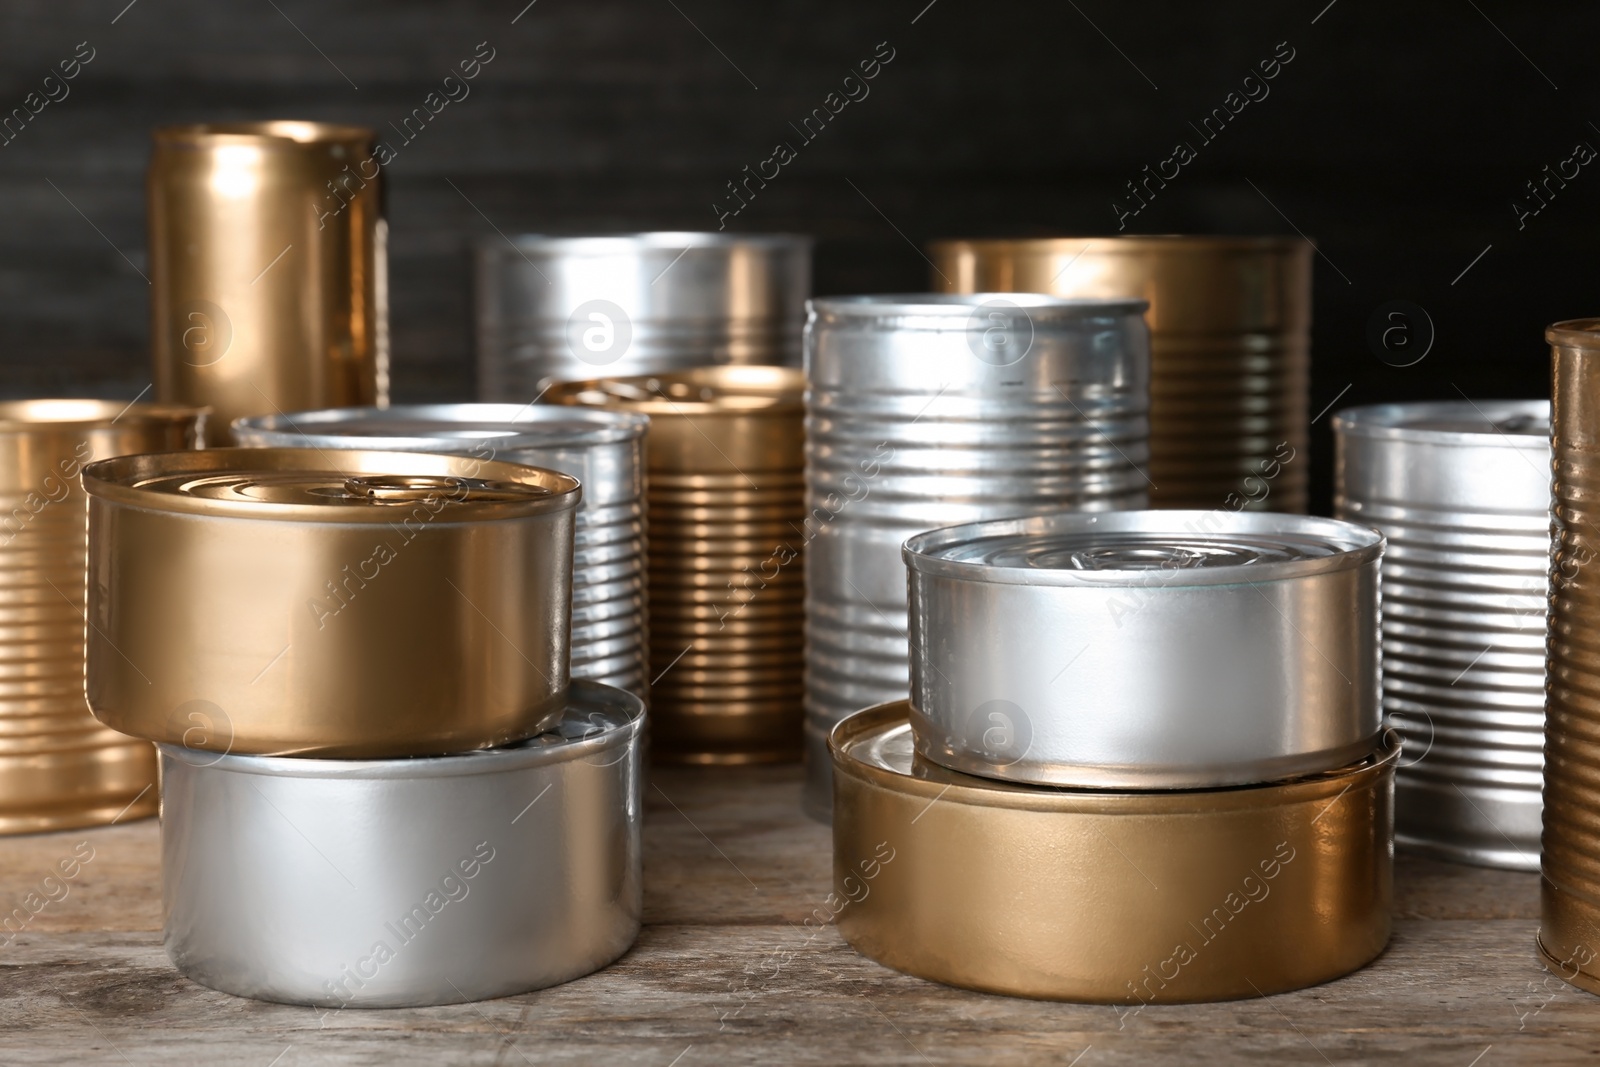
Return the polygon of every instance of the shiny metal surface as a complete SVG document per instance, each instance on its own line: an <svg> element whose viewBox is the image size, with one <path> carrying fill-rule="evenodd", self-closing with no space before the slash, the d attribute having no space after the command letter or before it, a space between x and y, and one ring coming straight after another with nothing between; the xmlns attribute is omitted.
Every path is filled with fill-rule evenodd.
<svg viewBox="0 0 1600 1067"><path fill-rule="evenodd" d="M480 398L487 401L534 401L547 380L649 374L717 364L799 365L804 308L811 286L811 239L793 235L659 232L612 236L570 237L531 235L484 241L477 249L476 314Z"/></svg>
<svg viewBox="0 0 1600 1067"><path fill-rule="evenodd" d="M177 969L196 982L238 996L335 1008L435 1005L507 996L564 982L599 969L625 952L638 934L641 912L640 792L644 709L637 696L578 680L556 730L511 747L426 759L347 761L225 756L163 744L162 861L165 947Z"/></svg>
<svg viewBox="0 0 1600 1067"><path fill-rule="evenodd" d="M1370 529L1334 520L1268 513L1139 511L1104 514L1059 514L943 528L908 539L911 718L918 754L952 770L1015 782L1100 789L1204 789L1272 781L1344 765L1371 751L1380 732L1379 575L1383 538Z"/></svg>
<svg viewBox="0 0 1600 1067"><path fill-rule="evenodd" d="M1335 507L1340 517L1379 528L1389 541L1383 564L1383 678L1385 717L1405 738L1405 755L1396 778L1396 840L1400 845L1449 859L1524 870L1538 869L1544 721L1546 617L1550 544L1549 402L1481 400L1379 405L1342 410L1332 422L1337 445Z"/></svg>
<svg viewBox="0 0 1600 1067"><path fill-rule="evenodd" d="M557 472L464 456L355 450L235 448L145 455L90 464L82 477L90 498L87 694L96 717L115 730L152 740L220 752L365 758L449 753L516 741L544 730L560 717L566 699L574 516L581 495L577 480Z"/></svg>
<svg viewBox="0 0 1600 1067"><path fill-rule="evenodd" d="M109 730L94 719L84 698L84 616L87 545L85 531L87 503L79 476L86 463L138 451L194 448L203 432L204 412L192 408L83 399L44 399L0 402L0 833L39 832L139 818L155 813L155 755L150 746Z"/></svg>
<svg viewBox="0 0 1600 1067"><path fill-rule="evenodd" d="M647 644L645 610L644 441L648 418L620 412L564 409L529 405L439 404L323 410L236 420L233 438L244 446L449 452L529 465L572 475L582 483L583 497L576 519L572 589L571 674L648 696Z"/></svg>
<svg viewBox="0 0 1600 1067"><path fill-rule="evenodd" d="M1136 297L1148 300L1151 333L1150 446L1151 506L1161 508L1226 508L1301 513L1307 509L1309 382L1312 247L1306 240L1268 237L1139 236L1129 237L938 241L928 247L934 266L932 288L958 292L1028 291L1067 297ZM1278 474L1264 476L1277 463Z"/></svg>
<svg viewBox="0 0 1600 1067"><path fill-rule="evenodd" d="M1554 517L1547 675L1541 856L1542 901L1539 945L1557 976L1584 989L1600 993L1600 639L1600 532L1595 526L1600 495L1600 318L1557 322L1545 332L1553 351L1552 431Z"/></svg>
<svg viewBox="0 0 1600 1067"><path fill-rule="evenodd" d="M151 300L151 339L156 399L212 407L207 442L226 445L231 421L237 417L330 406L386 403L388 385L387 232L375 135L371 129L296 121L174 125L156 130L147 183Z"/></svg>
<svg viewBox="0 0 1600 1067"><path fill-rule="evenodd" d="M1148 334L1141 300L1065 300L1024 294L918 295L815 299L807 327L806 606L806 810L825 818L830 799L826 733L843 717L864 707L908 695L906 572L899 550L905 538L942 526L1067 509L1097 511L1143 507L1146 502Z"/></svg>
<svg viewBox="0 0 1600 1067"><path fill-rule="evenodd" d="M652 756L677 762L728 763L793 760L800 750L803 567L803 476L802 375L790 367L706 367L672 374L559 383L545 395L551 403L611 408L648 415L649 628L652 681Z"/></svg>
<svg viewBox="0 0 1600 1067"><path fill-rule="evenodd" d="M1251 998L1326 982L1363 966L1381 952L1390 935L1392 900L1392 779L1400 746L1391 734L1350 766L1286 782L1217 791L1095 792L1024 787L951 772L914 757L906 703L897 701L847 718L833 733L835 894L840 932L857 951L889 967L946 984L1016 996L1132 1005L1123 1020L1146 1004Z"/></svg>

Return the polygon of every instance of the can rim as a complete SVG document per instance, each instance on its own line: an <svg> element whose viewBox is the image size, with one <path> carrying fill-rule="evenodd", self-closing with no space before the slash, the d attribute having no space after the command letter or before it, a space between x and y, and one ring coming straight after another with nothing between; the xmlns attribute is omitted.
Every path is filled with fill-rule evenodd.
<svg viewBox="0 0 1600 1067"><path fill-rule="evenodd" d="M1553 346L1564 347L1587 348L1600 347L1600 316L1559 321L1549 326L1545 334L1545 340Z"/></svg>
<svg viewBox="0 0 1600 1067"><path fill-rule="evenodd" d="M273 119L275 120L176 124L158 127L152 133L153 142L162 147L198 147L242 143L282 149L321 147L333 144L373 144L378 137L374 129L357 125L330 123L307 120Z"/></svg>
<svg viewBox="0 0 1600 1067"><path fill-rule="evenodd" d="M927 243L929 251L938 254L970 249L979 252L1006 251L1043 253L1078 250L1092 244L1103 244L1106 251L1135 254L1147 251L1159 251L1166 256L1175 253L1206 254L1218 252L1301 252L1309 257L1313 250L1313 244L1305 237L1285 235L1216 235L1171 233L1146 235L1061 235L1046 237L997 238L938 238Z"/></svg>
<svg viewBox="0 0 1600 1067"><path fill-rule="evenodd" d="M656 416L705 416L738 417L794 414L804 410L805 374L798 368L748 364L729 364L655 373L552 382L545 395L545 401L553 406L620 410ZM698 400L683 396L669 397L664 390L680 386L686 390L698 386L727 392ZM635 390L639 396L622 395L625 390ZM729 402L735 397L742 399L739 403Z"/></svg>
<svg viewBox="0 0 1600 1067"><path fill-rule="evenodd" d="M981 292L977 293L916 293L864 294L812 298L806 303L810 317L829 316L843 318L881 318L898 315L912 315L946 318L970 318L976 310L986 305L1007 304L1024 313L1048 313L1051 319L1075 319L1142 314L1150 308L1150 302L1140 298L1118 297L1058 297L1045 294L1008 292Z"/></svg>
<svg viewBox="0 0 1600 1067"><path fill-rule="evenodd" d="M198 419L210 413L210 407L138 402L131 403L95 398L32 398L0 401L0 434L28 433L53 430L82 431L107 428L128 418L131 423L155 424L163 422L177 424Z"/></svg>
<svg viewBox="0 0 1600 1067"><path fill-rule="evenodd" d="M1461 447L1481 447L1487 444L1534 451L1550 451L1549 434L1508 433L1494 425L1495 419L1525 415L1543 418L1548 424L1552 408L1548 399L1531 399L1474 401L1441 400L1377 404L1346 408L1335 414L1332 426L1336 434L1367 439L1398 441ZM1485 420L1482 430L1451 430L1412 426L1407 423L1426 417L1442 418L1459 414L1463 421Z"/></svg>
<svg viewBox="0 0 1600 1067"><path fill-rule="evenodd" d="M1336 548L1330 555L1245 565L1172 568L1160 582L1160 589L1249 584L1296 579L1358 568L1381 559L1386 543L1384 535L1374 528L1342 520L1272 512L1230 512L1218 511L1148 510L1091 513L1069 512L961 524L928 531L905 540L901 554L911 573L995 585L1086 588L1149 586L1151 568L1109 568L1093 570L1040 569L945 558L939 554L975 540L1103 531L1110 533L1168 533L1191 540L1221 539L1228 535L1290 535L1317 539Z"/></svg>
<svg viewBox="0 0 1600 1067"><path fill-rule="evenodd" d="M650 423L647 416L624 411L579 406L496 403L455 403L318 409L301 412L235 418L231 428L238 443L258 447L311 447L387 451L437 451L452 445L484 440L511 451L565 447L590 447L642 440ZM353 432L349 428L407 421L429 424L441 431L436 437L423 433L372 434ZM561 430L546 429L543 424L565 424ZM489 431L469 436L473 427ZM525 431L514 427L519 421L527 424ZM448 433L452 427L459 431L459 436Z"/></svg>
<svg viewBox="0 0 1600 1067"><path fill-rule="evenodd" d="M810 235L791 233L740 234L713 231L628 231L615 234L564 235L536 233L513 234L508 238L483 238L478 241L479 252L492 256L504 253L508 241L512 251L564 257L590 255L596 256L637 255L695 250L733 251L741 248L797 252L809 252L816 242Z"/></svg>

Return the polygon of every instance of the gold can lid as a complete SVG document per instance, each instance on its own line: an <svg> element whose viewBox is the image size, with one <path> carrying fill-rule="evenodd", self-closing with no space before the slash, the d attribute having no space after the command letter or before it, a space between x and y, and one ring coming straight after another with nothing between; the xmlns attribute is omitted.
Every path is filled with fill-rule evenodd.
<svg viewBox="0 0 1600 1067"><path fill-rule="evenodd" d="M802 411L805 382L804 373L794 368L748 365L726 365L655 374L561 382L552 386L546 398L549 402L639 412L655 417L678 415L683 416L773 414Z"/></svg>

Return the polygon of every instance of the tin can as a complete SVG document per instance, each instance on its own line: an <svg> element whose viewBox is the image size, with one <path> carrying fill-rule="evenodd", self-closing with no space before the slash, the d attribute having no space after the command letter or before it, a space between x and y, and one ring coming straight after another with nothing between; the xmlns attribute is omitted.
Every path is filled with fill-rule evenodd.
<svg viewBox="0 0 1600 1067"><path fill-rule="evenodd" d="M552 403L604 407L649 415L652 424L647 438L652 752L657 759L695 763L740 763L793 760L800 749L803 567L803 375L790 368L728 366L650 376L558 383L546 395Z"/></svg>
<svg viewBox="0 0 1600 1067"><path fill-rule="evenodd" d="M1336 520L1220 510L1212 512L1152 511L1054 515L947 527L911 538L902 550L909 570L911 717L918 754L951 770L1024 783L1099 789L1209 789L1285 779L1355 762L1373 750L1381 730L1379 663L1379 570L1384 538L1371 529Z"/></svg>
<svg viewBox="0 0 1600 1067"><path fill-rule="evenodd" d="M147 181L151 299L151 335L156 399L212 407L207 443L225 445L233 418L311 408L387 402L388 382L387 228L375 132L365 128L298 121L174 125L156 130Z"/></svg>
<svg viewBox="0 0 1600 1067"><path fill-rule="evenodd" d="M793 235L658 232L611 236L563 237L528 235L484 241L477 249L476 301L479 398L488 401L533 401L548 381L609 375L632 376L721 364L799 365L805 302L810 293L811 239Z"/></svg>
<svg viewBox="0 0 1600 1067"><path fill-rule="evenodd" d="M426 1006L508 996L565 982L600 969L626 951L638 934L641 914L640 790L644 708L638 697L595 683L576 680L556 729L514 746L422 759L345 761L223 755L163 744L162 867L165 947L177 970L202 985L242 997L333 1008Z"/></svg>
<svg viewBox="0 0 1600 1067"><path fill-rule="evenodd" d="M528 405L436 404L326 410L236 420L233 438L243 446L448 452L539 467L571 475L581 482L584 496L576 517L572 592L571 677L593 680L647 696L643 442L648 423L646 416L594 410L574 410Z"/></svg>
<svg viewBox="0 0 1600 1067"><path fill-rule="evenodd" d="M1222 790L1129 793L1046 789L965 776L915 757L906 701L865 710L834 729L834 893L827 904L844 938L860 953L889 967L946 984L1012 996L1131 1005L1123 1018L1147 1005L1249 998L1311 986L1347 974L1375 958L1389 940L1392 908L1392 785L1399 740L1386 736L1366 757L1349 765L1285 782Z"/></svg>
<svg viewBox="0 0 1600 1067"><path fill-rule="evenodd" d="M432 755L502 744L537 734L559 720L566 702L574 515L581 491L571 476L510 463L448 454L298 449L220 449L128 457L91 464L82 475L90 499L87 694L97 719L122 733L217 752L362 758Z"/></svg>
<svg viewBox="0 0 1600 1067"><path fill-rule="evenodd" d="M1378 405L1342 410L1333 421L1337 447L1335 504L1339 516L1381 529L1390 544L1383 563L1383 683L1386 720L1403 735L1406 750L1396 780L1396 840L1400 845L1447 859L1525 870L1538 869L1544 731L1546 618L1550 548L1550 411L1548 402L1485 400Z"/></svg>
<svg viewBox="0 0 1600 1067"><path fill-rule="evenodd" d="M79 476L85 464L108 457L149 450L195 447L202 432L204 413L196 409L84 399L0 401L0 649L0 834L68 829L154 814L155 753L149 745L118 734L96 722L84 698L86 501Z"/></svg>
<svg viewBox="0 0 1600 1067"><path fill-rule="evenodd" d="M946 525L1063 510L1100 511L1143 507L1146 502L1148 333L1141 300L1063 300L1039 295L914 295L815 299L807 328L806 677L806 810L825 818L830 799L826 734L841 718L863 707L905 697L909 691L905 568L899 552L906 538Z"/></svg>
<svg viewBox="0 0 1600 1067"><path fill-rule="evenodd" d="M1183 236L938 241L930 245L934 289L961 292L1015 290L1069 297L1140 297L1150 302L1150 502L1153 507L1183 509L1227 508L1302 513L1307 510L1312 245L1299 238ZM1263 476L1271 465L1279 469L1274 477Z"/></svg>

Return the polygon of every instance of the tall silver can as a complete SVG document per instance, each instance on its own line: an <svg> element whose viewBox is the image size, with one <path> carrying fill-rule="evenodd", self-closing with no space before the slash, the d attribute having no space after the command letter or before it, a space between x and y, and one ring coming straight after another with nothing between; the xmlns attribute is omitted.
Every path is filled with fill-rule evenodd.
<svg viewBox="0 0 1600 1067"><path fill-rule="evenodd" d="M1335 416L1337 514L1380 529L1390 542L1383 564L1383 692L1386 717L1405 739L1396 782L1396 842L1453 860L1525 870L1539 867L1551 489L1550 404L1536 401L1452 401L1380 405L1348 409Z"/></svg>
<svg viewBox="0 0 1600 1067"><path fill-rule="evenodd" d="M648 696L643 440L649 424L645 416L606 411L505 404L438 404L374 408L348 408L236 419L233 439L244 446L444 452L552 469L579 478L584 496L575 523L571 650L571 675Z"/></svg>
<svg viewBox="0 0 1600 1067"><path fill-rule="evenodd" d="M657 373L715 364L761 364L798 366L806 302L811 286L811 239L802 236L660 232L613 236L567 237L528 235L480 243L476 260L476 335L480 398L487 401L533 401L548 380Z"/></svg>
<svg viewBox="0 0 1600 1067"><path fill-rule="evenodd" d="M907 697L909 690L906 571L900 553L906 538L938 527L1060 510L1097 511L1143 508L1148 498L1149 333L1142 316L1148 303L1133 299L1071 300L1028 294L914 294L813 300L806 328L807 413L806 781L805 807L822 818L831 808L831 774L825 739L835 723L861 708Z"/></svg>

